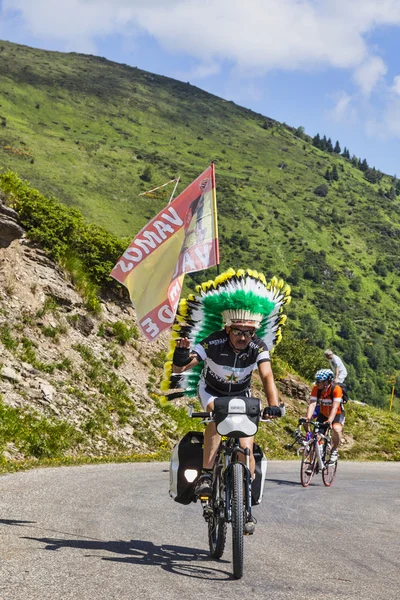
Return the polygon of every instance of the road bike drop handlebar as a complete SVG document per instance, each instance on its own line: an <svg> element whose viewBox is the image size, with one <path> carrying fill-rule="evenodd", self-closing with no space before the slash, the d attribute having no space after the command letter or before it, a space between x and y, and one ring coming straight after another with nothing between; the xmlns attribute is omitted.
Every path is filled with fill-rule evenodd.
<svg viewBox="0 0 400 600"><path fill-rule="evenodd" d="M317 429L318 432L324 431L327 432L331 427L331 425L326 422L322 422L309 420L305 418L300 418L298 422L299 425L310 425Z"/></svg>

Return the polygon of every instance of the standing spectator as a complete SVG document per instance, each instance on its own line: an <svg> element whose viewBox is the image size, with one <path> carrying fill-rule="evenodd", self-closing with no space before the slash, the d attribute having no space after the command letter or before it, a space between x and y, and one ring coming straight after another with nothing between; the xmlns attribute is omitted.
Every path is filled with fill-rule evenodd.
<svg viewBox="0 0 400 600"><path fill-rule="evenodd" d="M330 367L334 375L333 383L335 384L337 383L342 384L347 376L347 370L343 362L339 356L335 355L331 349L327 349L324 353L328 361L329 361Z"/></svg>

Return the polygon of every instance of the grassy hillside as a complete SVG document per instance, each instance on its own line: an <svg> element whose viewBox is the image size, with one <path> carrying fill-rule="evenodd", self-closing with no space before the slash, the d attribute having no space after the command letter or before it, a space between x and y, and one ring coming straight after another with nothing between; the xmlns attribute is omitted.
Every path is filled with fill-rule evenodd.
<svg viewBox="0 0 400 600"><path fill-rule="evenodd" d="M213 160L216 169L222 268L247 266L281 276L293 286L293 298L288 323L294 339L302 340L298 353L311 353L314 360L302 366L300 356L294 356L294 344L283 344L277 352L305 377L311 377L309 364L325 366L321 348L331 345L349 366L349 381L353 397L381 406L388 406L391 385L400 390L400 336L398 332L400 288L400 200L392 191L397 182L387 175L374 185L365 179L365 173L339 154L320 151L300 129L291 128L199 90L193 86L91 56L46 52L0 41L0 168L14 170L45 194L80 209L90 222L103 226L114 236L130 238L165 205L166 195L150 199L137 197L139 193L179 175L182 179L181 190ZM324 175L335 166L339 179L327 182ZM322 184L327 184L327 196L316 195L315 189ZM192 278L198 281L205 276L201 272ZM394 409L400 409L397 396Z"/></svg>

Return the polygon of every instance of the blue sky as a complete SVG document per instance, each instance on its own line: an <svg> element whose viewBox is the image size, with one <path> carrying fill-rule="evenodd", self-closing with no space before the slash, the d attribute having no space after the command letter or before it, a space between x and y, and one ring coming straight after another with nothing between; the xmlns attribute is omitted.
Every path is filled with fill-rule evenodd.
<svg viewBox="0 0 400 600"><path fill-rule="evenodd" d="M302 125L309 135L320 133L349 148L350 152L387 173L400 175L400 0L267 0L0 0L0 38L43 49L93 54L190 83L214 94L295 127Z"/></svg>

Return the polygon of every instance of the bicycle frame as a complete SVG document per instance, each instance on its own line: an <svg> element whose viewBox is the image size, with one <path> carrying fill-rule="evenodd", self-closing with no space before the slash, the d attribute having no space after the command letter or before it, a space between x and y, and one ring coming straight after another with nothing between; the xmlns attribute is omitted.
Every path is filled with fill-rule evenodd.
<svg viewBox="0 0 400 600"><path fill-rule="evenodd" d="M221 410L213 410L209 412L193 412L193 407L189 405L189 417L202 418L202 423L208 424L212 422L216 423L217 432L222 436L216 455L213 472L213 485L211 497L200 497L203 510L203 515L208 525L208 536L211 556L215 559L220 559L224 552L226 537L227 523L231 523L232 529L232 552L233 574L236 579L242 578L243 574L244 535L253 533L254 529L246 532L246 523L252 522L252 484L250 468L250 459L251 451L249 447L241 448L240 439L244 438L251 438L257 433L258 422L271 422L272 419L260 418L269 414L273 416L284 416L286 407L282 404L278 407L272 407L261 412L261 404L258 399L257 404L249 401L257 399L239 397L234 399L229 398L228 407L224 397L216 408ZM227 410L232 400L234 404L231 411ZM247 416L247 407L249 407L251 418ZM248 405L237 401L248 400ZM236 418L246 416L244 421ZM279 413L271 412L277 408Z"/></svg>
<svg viewBox="0 0 400 600"><path fill-rule="evenodd" d="M323 424L318 421L310 421L308 422L304 419L300 419L299 425L309 424L314 428L310 440L302 442L302 446L303 454L301 466L301 482L304 487L308 487L315 473L321 472L324 485L329 487L332 483L335 477L337 466L337 462L333 464L326 460L327 451L330 448L331 440L330 432L322 433Z"/></svg>
<svg viewBox="0 0 400 600"><path fill-rule="evenodd" d="M326 445L329 441L329 438L323 434L319 430L315 430L314 433L315 436L313 440L316 452L319 467L321 471L325 468L325 463Z"/></svg>
<svg viewBox="0 0 400 600"><path fill-rule="evenodd" d="M241 465L243 469L243 478L245 485L245 504L246 518L251 518L251 483L250 460L250 450L247 448L243 449L240 445L239 438L226 436L222 436L219 448L218 449L215 461L214 472L221 464L221 474L223 478L225 491L224 508L224 518L228 523L232 523L231 506L232 488L231 479L233 464L237 463ZM198 417L203 418L202 423L208 424L214 421L212 413L204 412L193 412L193 408L191 404L189 407L189 417L194 418ZM202 503L206 514L209 503L206 501ZM239 453L245 456L245 462L238 460ZM260 421L269 422L269 420L260 419Z"/></svg>
<svg viewBox="0 0 400 600"><path fill-rule="evenodd" d="M245 495L244 499L245 503L246 518L250 518L251 514L251 484L250 461L250 452L248 448L244 449L240 447L239 439L226 437L222 439L218 450L214 469L218 469L222 464L221 473L223 478L225 490L225 503L224 511L226 521L230 523L232 520L231 510L232 478L232 472L233 464L239 463L243 469L243 478L245 485ZM243 454L245 457L245 462L238 460L238 454Z"/></svg>

